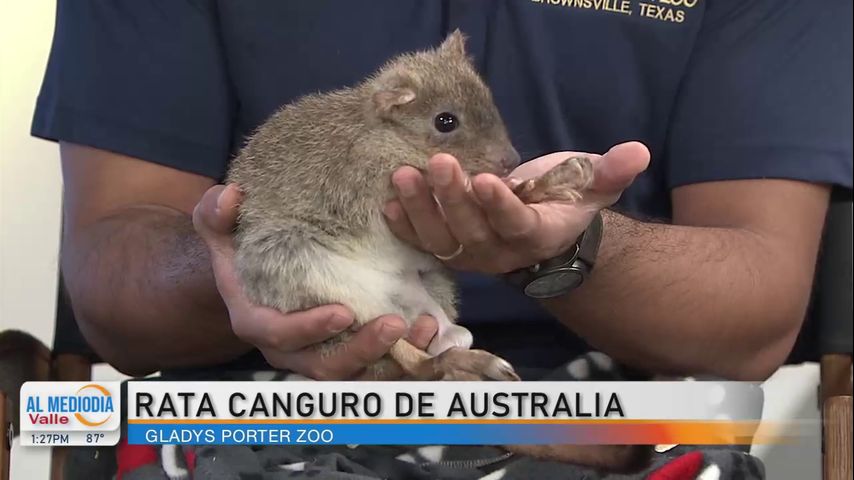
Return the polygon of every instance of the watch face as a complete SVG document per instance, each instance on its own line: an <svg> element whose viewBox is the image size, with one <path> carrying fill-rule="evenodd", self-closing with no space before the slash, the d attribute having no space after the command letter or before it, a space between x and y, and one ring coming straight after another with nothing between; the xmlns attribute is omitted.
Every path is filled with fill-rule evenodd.
<svg viewBox="0 0 854 480"><path fill-rule="evenodd" d="M578 270L572 269L566 269L535 279L525 287L525 294L530 297L537 298L550 298L558 296L567 292L579 286L583 280L583 275Z"/></svg>

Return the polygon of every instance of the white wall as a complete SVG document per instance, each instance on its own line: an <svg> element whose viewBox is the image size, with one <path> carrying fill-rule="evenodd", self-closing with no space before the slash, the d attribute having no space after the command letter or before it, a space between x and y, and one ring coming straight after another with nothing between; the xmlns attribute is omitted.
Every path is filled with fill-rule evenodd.
<svg viewBox="0 0 854 480"><path fill-rule="evenodd" d="M52 320L55 303L57 257L59 234L61 179L56 145L29 138L30 119L48 54L54 21L54 2L46 0L29 0L24 2L12 1L5 2L0 13L0 329L13 325L26 328L49 345L52 337Z"/></svg>
<svg viewBox="0 0 854 480"><path fill-rule="evenodd" d="M6 0L0 11L0 331L9 328L25 329L50 346L52 340L56 285L56 270L59 235L61 180L56 145L29 138L29 125L40 79L43 74L54 25L54 2L46 0ZM12 480L47 478L50 451L25 451L16 445L13 450Z"/></svg>
<svg viewBox="0 0 854 480"><path fill-rule="evenodd" d="M10 328L25 329L50 346L52 340L56 285L56 270L59 234L61 182L57 148L54 144L30 138L29 129L34 104L46 62L53 30L55 3L50 0L4 0L0 5L0 331ZM777 374L767 386L769 402L765 411L773 418L816 418L815 393L817 370L813 367L787 369ZM819 456L817 442L805 446L793 447L760 447L755 450L767 463L769 479L818 479ZM47 478L49 453L45 450L14 447L13 452L12 480L34 480ZM119 374L108 368L99 366L94 376L101 379L118 378Z"/></svg>

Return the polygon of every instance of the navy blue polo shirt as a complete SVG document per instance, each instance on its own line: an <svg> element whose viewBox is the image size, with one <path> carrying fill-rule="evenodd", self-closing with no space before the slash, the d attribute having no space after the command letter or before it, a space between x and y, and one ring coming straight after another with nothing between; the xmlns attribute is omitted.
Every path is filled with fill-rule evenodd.
<svg viewBox="0 0 854 480"><path fill-rule="evenodd" d="M59 0L54 41L33 124L33 135L94 146L220 180L248 133L282 105L302 95L357 83L395 54L436 45L456 27L468 35L468 49L493 93L517 150L527 159L558 150L602 152L623 141L640 140L652 151L651 167L621 197L619 208L632 215L666 221L671 216L670 191L675 187L699 182L759 178L781 178L852 186L852 4L850 0L803 1L765 0L376 0L365 1L199 0ZM486 276L461 274L463 323L476 326L502 324L501 331L555 323L536 303ZM539 338L537 355L516 362L550 363L561 355L546 355ZM572 339L547 335L569 356L579 347Z"/></svg>

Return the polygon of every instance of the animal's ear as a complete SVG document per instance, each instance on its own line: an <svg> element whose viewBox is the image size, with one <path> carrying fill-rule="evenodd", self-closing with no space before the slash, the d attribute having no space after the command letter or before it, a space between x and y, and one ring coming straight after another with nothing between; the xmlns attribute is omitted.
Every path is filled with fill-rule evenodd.
<svg viewBox="0 0 854 480"><path fill-rule="evenodd" d="M405 72L397 71L395 72L390 72L379 80L379 87L373 95L373 102L375 107L380 114L388 114L395 108L410 103L415 100L417 91L415 77Z"/></svg>
<svg viewBox="0 0 854 480"><path fill-rule="evenodd" d="M439 48L444 53L454 57L462 58L466 58L465 46L466 36L458 29L457 29L449 35L444 41Z"/></svg>

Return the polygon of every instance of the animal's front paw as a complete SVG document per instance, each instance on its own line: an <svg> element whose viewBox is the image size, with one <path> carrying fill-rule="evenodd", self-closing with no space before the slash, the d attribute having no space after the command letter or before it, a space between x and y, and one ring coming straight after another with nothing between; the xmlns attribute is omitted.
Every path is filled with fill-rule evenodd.
<svg viewBox="0 0 854 480"><path fill-rule="evenodd" d="M432 363L433 380L479 381L486 380L507 381L516 381L520 380L513 368L508 362L488 352L480 350L471 350L457 347L453 347L428 361Z"/></svg>
<svg viewBox="0 0 854 480"><path fill-rule="evenodd" d="M579 156L569 158L538 177L526 180L512 188L513 192L525 203L537 203L549 201L555 201L576 202L582 198L582 192L586 190L593 184L593 168L591 160L587 157Z"/></svg>

